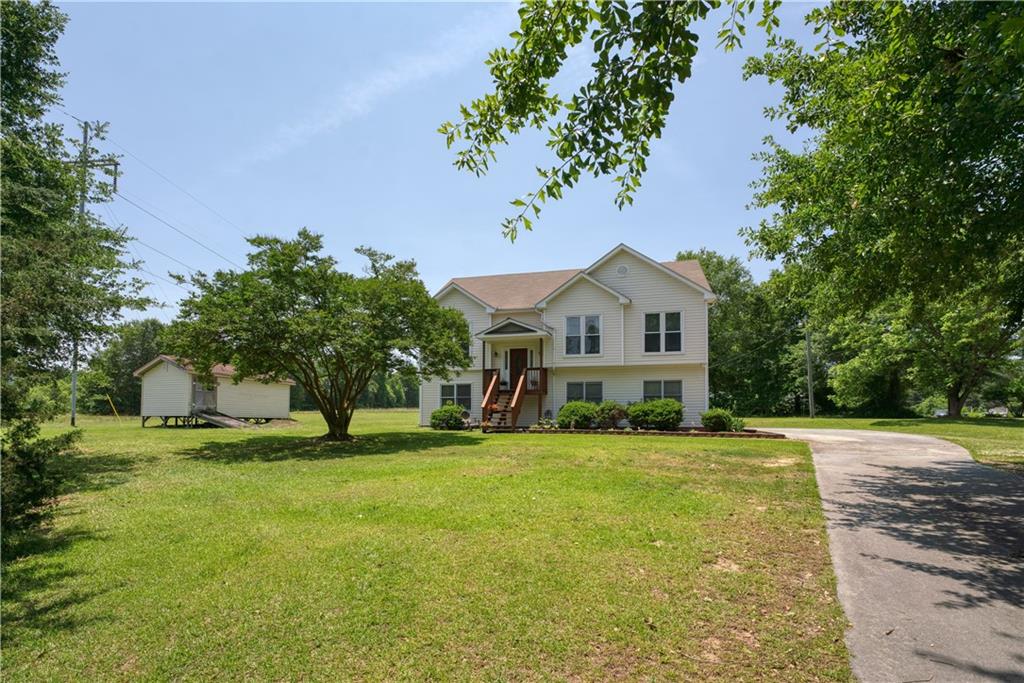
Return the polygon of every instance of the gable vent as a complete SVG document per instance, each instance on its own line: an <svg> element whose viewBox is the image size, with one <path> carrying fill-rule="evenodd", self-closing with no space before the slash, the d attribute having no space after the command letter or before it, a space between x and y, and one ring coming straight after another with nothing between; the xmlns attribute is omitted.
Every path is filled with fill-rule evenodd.
<svg viewBox="0 0 1024 683"><path fill-rule="evenodd" d="M628 266L624 265L619 265L616 270L619 276L624 276L628 274L629 270Z"/></svg>

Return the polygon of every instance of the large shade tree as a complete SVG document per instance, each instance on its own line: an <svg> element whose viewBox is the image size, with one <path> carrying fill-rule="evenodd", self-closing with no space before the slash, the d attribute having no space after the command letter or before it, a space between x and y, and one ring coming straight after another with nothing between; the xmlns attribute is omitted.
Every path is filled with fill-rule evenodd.
<svg viewBox="0 0 1024 683"><path fill-rule="evenodd" d="M262 236L248 240L257 249L248 256L248 270L193 275L191 283L195 290L181 302L179 318L171 325L168 336L173 352L190 359L201 376L209 382L213 364L232 363L240 377L261 378L268 381L291 377L302 386L326 420L329 440L350 440L349 428L358 398L377 375L397 372L422 378L449 377L452 371L470 365L465 350L469 341L468 325L460 312L438 306L419 278L414 264L365 247L355 250L369 261L363 276L340 271L334 258L321 254L322 238L304 228L293 241Z"/></svg>
<svg viewBox="0 0 1024 683"><path fill-rule="evenodd" d="M802 150L793 151L770 139L755 203L774 212L747 235L758 254L802 265L814 314L825 321L865 317L884 327L884 335L836 371L841 391L856 399L857 378L878 361L895 356L878 345L898 344L914 383L944 392L950 416L959 416L966 397L1007 360L1024 323L1024 100L1024 5L1007 3L835 3L812 12L813 19L846 37L819 54L789 40L773 39L768 55L748 62L748 75L761 75L784 87L783 101L768 114L811 136Z"/></svg>

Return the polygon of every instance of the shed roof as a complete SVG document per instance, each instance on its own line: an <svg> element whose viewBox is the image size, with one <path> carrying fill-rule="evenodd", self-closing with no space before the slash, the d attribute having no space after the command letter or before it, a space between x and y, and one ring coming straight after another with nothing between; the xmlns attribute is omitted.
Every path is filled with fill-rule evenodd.
<svg viewBox="0 0 1024 683"><path fill-rule="evenodd" d="M165 354L160 354L153 359L137 369L133 372L133 376L140 377L157 365L162 362L169 362L181 368L190 374L196 374L190 360L183 358ZM229 364L216 364L211 369L211 374L216 377L234 377L236 370L234 366ZM295 384L294 380L288 379L277 382L291 385Z"/></svg>

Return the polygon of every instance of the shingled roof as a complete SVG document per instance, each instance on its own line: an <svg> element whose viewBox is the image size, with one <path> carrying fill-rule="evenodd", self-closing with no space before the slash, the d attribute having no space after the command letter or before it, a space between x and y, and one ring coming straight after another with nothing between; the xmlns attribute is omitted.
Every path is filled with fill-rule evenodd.
<svg viewBox="0 0 1024 683"><path fill-rule="evenodd" d="M442 289L454 284L488 305L496 309L530 309L584 269L573 269L452 278ZM705 274L697 260L661 262L663 265L702 288L710 290Z"/></svg>

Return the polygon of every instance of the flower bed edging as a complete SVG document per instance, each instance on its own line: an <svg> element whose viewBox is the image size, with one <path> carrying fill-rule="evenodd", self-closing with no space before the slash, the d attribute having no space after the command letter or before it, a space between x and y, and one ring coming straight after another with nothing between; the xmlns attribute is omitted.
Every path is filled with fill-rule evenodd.
<svg viewBox="0 0 1024 683"><path fill-rule="evenodd" d="M696 430L674 431L639 430L603 430L559 429L527 429L517 433L542 434L576 434L599 435L642 436L691 437L766 439L786 439L785 435L777 433L760 431L726 432L715 432Z"/></svg>

